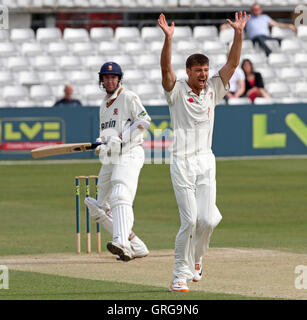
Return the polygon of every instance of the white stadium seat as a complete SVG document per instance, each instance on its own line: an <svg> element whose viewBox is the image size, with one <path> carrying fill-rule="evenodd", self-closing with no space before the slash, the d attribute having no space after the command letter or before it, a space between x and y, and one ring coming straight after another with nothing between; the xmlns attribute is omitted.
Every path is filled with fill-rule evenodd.
<svg viewBox="0 0 307 320"><path fill-rule="evenodd" d="M90 39L93 41L99 42L102 41L108 41L112 40L114 35L113 30L111 27L94 27L90 29Z"/></svg>
<svg viewBox="0 0 307 320"><path fill-rule="evenodd" d="M212 40L218 40L218 30L216 26L195 26L193 30L193 38L199 41Z"/></svg>
<svg viewBox="0 0 307 320"><path fill-rule="evenodd" d="M133 59L130 55L126 55L122 54L124 55L115 55L109 56L107 60L115 62L120 65L123 70L124 73L125 69L134 69L135 64L134 63Z"/></svg>
<svg viewBox="0 0 307 320"><path fill-rule="evenodd" d="M278 73L280 81L281 80L290 83L302 81L304 78L304 76L300 68L294 67L287 67L279 69Z"/></svg>
<svg viewBox="0 0 307 320"><path fill-rule="evenodd" d="M73 0L58 0L57 2L57 6L59 7L70 8L74 7L74 4Z"/></svg>
<svg viewBox="0 0 307 320"><path fill-rule="evenodd" d="M234 29L232 28L228 28L221 30L219 34L219 40L224 43L231 43L233 41L234 33Z"/></svg>
<svg viewBox="0 0 307 320"><path fill-rule="evenodd" d="M252 104L251 100L250 99L246 97L241 97L243 98L231 98L228 100L228 104L231 105L247 105Z"/></svg>
<svg viewBox="0 0 307 320"><path fill-rule="evenodd" d="M89 84L94 82L97 83L97 77L95 78L93 78L91 72L85 71L71 71L73 72L68 72L67 76L67 80L68 79L74 84L80 85L81 84Z"/></svg>
<svg viewBox="0 0 307 320"><path fill-rule="evenodd" d="M151 43L149 42L158 41L163 41L164 37L164 34L160 27L143 27L141 30L141 38L145 41Z"/></svg>
<svg viewBox="0 0 307 320"><path fill-rule="evenodd" d="M298 103L302 103L302 98L296 97L284 97L282 98L275 98L274 101L276 103L289 104Z"/></svg>
<svg viewBox="0 0 307 320"><path fill-rule="evenodd" d="M58 65L61 70L74 70L79 68L83 66L82 65L80 58L77 56L70 55L66 55L59 58Z"/></svg>
<svg viewBox="0 0 307 320"><path fill-rule="evenodd" d="M22 99L23 100L19 100L14 103L14 106L20 108L34 107L38 106L38 103L36 102L35 101Z"/></svg>
<svg viewBox="0 0 307 320"><path fill-rule="evenodd" d="M128 54L132 55L137 54L141 54L147 52L145 44L141 41L137 41L139 42L127 42L122 45L123 51Z"/></svg>
<svg viewBox="0 0 307 320"><path fill-rule="evenodd" d="M114 38L118 41L124 42L127 41L135 41L140 40L140 32L138 28L136 27L117 27L115 30Z"/></svg>
<svg viewBox="0 0 307 320"><path fill-rule="evenodd" d="M46 84L51 85L63 84L66 82L66 78L64 73L60 71L45 71L40 73L41 81Z"/></svg>
<svg viewBox="0 0 307 320"><path fill-rule="evenodd" d="M175 46L177 54L178 53L184 54L186 55L190 55L199 52L199 46L197 42L195 41L191 41L181 40L177 42Z"/></svg>
<svg viewBox="0 0 307 320"><path fill-rule="evenodd" d="M115 54L119 54L121 50L119 43L118 43L114 41L102 41L101 43L100 41L98 48L98 52L99 54L108 55Z"/></svg>
<svg viewBox="0 0 307 320"><path fill-rule="evenodd" d="M291 65L291 61L288 55L283 53L271 53L268 58L268 64L274 67L282 67L289 66Z"/></svg>
<svg viewBox="0 0 307 320"><path fill-rule="evenodd" d="M255 71L259 72L263 78L264 82L270 81L274 81L278 78L274 68L272 68L266 65L265 65L261 67L257 67Z"/></svg>
<svg viewBox="0 0 307 320"><path fill-rule="evenodd" d="M294 91L294 96L303 98L307 98L307 83L306 81L304 82L300 82L296 83Z"/></svg>
<svg viewBox="0 0 307 320"><path fill-rule="evenodd" d="M89 35L87 30L83 28L65 28L64 30L63 37L65 41L72 42L85 42L89 41Z"/></svg>
<svg viewBox="0 0 307 320"><path fill-rule="evenodd" d="M173 53L172 56L171 60L172 64L172 66L174 69L179 68L183 68L181 67L185 66L186 61L185 57L181 54L177 53Z"/></svg>
<svg viewBox="0 0 307 320"><path fill-rule="evenodd" d="M273 83L268 83L266 86L266 88L271 97L276 98L284 97L288 97L292 96L290 86L283 82L271 82Z"/></svg>
<svg viewBox="0 0 307 320"><path fill-rule="evenodd" d="M273 26L271 32L272 37L285 38L291 38L295 37L295 33L291 30L288 28L282 28L275 26Z"/></svg>
<svg viewBox="0 0 307 320"><path fill-rule="evenodd" d="M58 28L38 28L36 32L36 37L37 41L45 43L51 42L55 42L61 40L62 36L61 30Z"/></svg>
<svg viewBox="0 0 307 320"><path fill-rule="evenodd" d="M14 85L16 86L5 86L2 93L3 97L6 101L11 102L17 101L23 99L27 99L29 94L28 90L26 87L18 85Z"/></svg>
<svg viewBox="0 0 307 320"><path fill-rule="evenodd" d="M188 40L190 40L192 37L192 29L188 26L176 26L174 30L173 39L173 41Z"/></svg>
<svg viewBox="0 0 307 320"><path fill-rule="evenodd" d="M29 56L33 56L40 55L44 53L44 49L43 48L39 42L26 42L24 43L23 43L20 50L23 55Z"/></svg>
<svg viewBox="0 0 307 320"><path fill-rule="evenodd" d="M149 82L154 83L158 83L160 86L162 82L162 78L161 69L159 68L151 68L153 69L146 70L146 77Z"/></svg>
<svg viewBox="0 0 307 320"><path fill-rule="evenodd" d="M16 45L14 43L10 42L2 42L0 46L0 57L9 57L13 56L18 55L18 51Z"/></svg>
<svg viewBox="0 0 307 320"><path fill-rule="evenodd" d="M8 41L10 36L9 31L5 29L0 29L0 41L3 42Z"/></svg>
<svg viewBox="0 0 307 320"><path fill-rule="evenodd" d="M8 71L4 70L0 70L0 86L10 85L15 83L15 81L12 73Z"/></svg>
<svg viewBox="0 0 307 320"><path fill-rule="evenodd" d="M257 105L261 105L274 104L274 99L261 97L256 97L254 101L254 104Z"/></svg>
<svg viewBox="0 0 307 320"><path fill-rule="evenodd" d="M16 56L18 57L9 57L7 61L7 67L12 71L18 71L25 70L29 70L30 68L29 60L25 57L21 56Z"/></svg>
<svg viewBox="0 0 307 320"><path fill-rule="evenodd" d="M88 100L95 100L102 99L103 95L103 93L98 86L98 85L93 84L91 85L87 85L84 87L83 96Z"/></svg>
<svg viewBox="0 0 307 320"><path fill-rule="evenodd" d="M40 55L42 56L38 56L34 57L33 62L33 66L36 70L40 71L49 70L54 70L57 68L57 64L55 59L51 56L47 55Z"/></svg>
<svg viewBox="0 0 307 320"><path fill-rule="evenodd" d="M82 61L85 68L91 70L98 72L103 64L104 62L105 64L106 60L103 56L99 55L100 56L92 55L91 56L87 56L82 58ZM97 76L98 78L98 75Z"/></svg>
<svg viewBox="0 0 307 320"><path fill-rule="evenodd" d="M72 45L72 52L77 55L80 56L88 55L93 54L94 54L96 50L94 44L91 42L77 42L73 44Z"/></svg>
<svg viewBox="0 0 307 320"><path fill-rule="evenodd" d="M301 51L302 50L302 46L301 41L300 41L296 39L284 39L281 44L280 50L284 53L296 53Z"/></svg>
<svg viewBox="0 0 307 320"><path fill-rule="evenodd" d="M302 40L305 41L307 41L307 25L299 25L297 29L297 37Z"/></svg>
<svg viewBox="0 0 307 320"><path fill-rule="evenodd" d="M146 54L138 56L138 58L136 62L137 66L142 69L146 69L157 68L155 67L159 66L159 56L154 54Z"/></svg>
<svg viewBox="0 0 307 320"><path fill-rule="evenodd" d="M227 53L227 49L226 44L220 41L213 41L207 40L209 41L204 41L202 45L201 46L202 49L206 55L217 54L223 54Z"/></svg>
<svg viewBox="0 0 307 320"><path fill-rule="evenodd" d="M52 92L49 86L45 85L32 85L30 89L30 98L35 101L40 101L50 99L51 96L52 98Z"/></svg>
<svg viewBox="0 0 307 320"><path fill-rule="evenodd" d="M132 84L141 83L145 81L146 77L146 73L142 70L141 70L135 69L137 70L128 70L124 73L123 82L128 84Z"/></svg>
<svg viewBox="0 0 307 320"><path fill-rule="evenodd" d="M294 64L298 67L307 67L307 54L305 53L296 53L294 56Z"/></svg>
<svg viewBox="0 0 307 320"><path fill-rule="evenodd" d="M149 51L153 54L161 54L161 51L163 47L163 41L155 41L148 43L148 46L147 44Z"/></svg>
<svg viewBox="0 0 307 320"><path fill-rule="evenodd" d="M146 100L161 97L160 91L158 86L153 84L149 84L145 83L147 84L140 84L132 88L135 90L135 91L139 96L141 100Z"/></svg>
<svg viewBox="0 0 307 320"><path fill-rule="evenodd" d="M41 82L39 75L34 71L22 71L17 74L17 79L19 83L19 84L24 85L29 85L40 84Z"/></svg>
<svg viewBox="0 0 307 320"><path fill-rule="evenodd" d="M69 53L69 47L67 43L63 41L58 41L60 42L50 42L47 46L47 50L46 50L48 53L49 54L56 57L56 56L60 56L65 55L68 51Z"/></svg>
<svg viewBox="0 0 307 320"><path fill-rule="evenodd" d="M11 31L10 37L11 41L18 43L27 42L33 41L35 38L34 30L30 28L12 28Z"/></svg>
<svg viewBox="0 0 307 320"><path fill-rule="evenodd" d="M215 54L210 57L210 62L211 62L210 66L212 66L216 68L216 69L220 69L222 66L226 64L227 60L227 55L225 54Z"/></svg>

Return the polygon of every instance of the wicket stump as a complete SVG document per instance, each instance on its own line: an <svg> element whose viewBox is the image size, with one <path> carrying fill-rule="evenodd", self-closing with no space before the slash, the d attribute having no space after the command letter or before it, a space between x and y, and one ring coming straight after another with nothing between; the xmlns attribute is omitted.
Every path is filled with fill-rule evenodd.
<svg viewBox="0 0 307 320"><path fill-rule="evenodd" d="M97 185L98 181L98 176L75 176L75 187L76 209L76 252L81 254L81 238L80 227L81 223L80 216L80 197L82 185L82 179L85 183L84 185L85 189L85 197L90 197L90 182L93 181L95 188L95 197L97 200L98 189ZM85 206L86 230L86 253L91 253L91 244L90 221L90 214L87 206ZM101 253L101 240L100 227L99 223L96 223L96 249L97 253Z"/></svg>

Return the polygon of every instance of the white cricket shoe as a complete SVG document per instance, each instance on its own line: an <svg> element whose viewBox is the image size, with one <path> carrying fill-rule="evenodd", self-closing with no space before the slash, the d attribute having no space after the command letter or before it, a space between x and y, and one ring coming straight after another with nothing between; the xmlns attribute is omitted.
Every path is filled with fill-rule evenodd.
<svg viewBox="0 0 307 320"><path fill-rule="evenodd" d="M169 291L172 292L189 292L189 289L187 285L186 280L175 278L174 279L171 284L169 288Z"/></svg>
<svg viewBox="0 0 307 320"><path fill-rule="evenodd" d="M118 243L112 241L107 243L107 249L113 254L119 256L120 260L127 262L133 259L133 256L131 251L128 250L130 249L125 248L121 245Z"/></svg>
<svg viewBox="0 0 307 320"><path fill-rule="evenodd" d="M195 268L194 273L193 282L197 282L201 280L202 278L202 274L203 270L202 269L202 265L200 264L195 264Z"/></svg>
<svg viewBox="0 0 307 320"><path fill-rule="evenodd" d="M146 257L149 253L149 251L147 247L143 241L137 236L132 232L129 237L131 248L133 252L133 254L132 252L134 258L139 258Z"/></svg>

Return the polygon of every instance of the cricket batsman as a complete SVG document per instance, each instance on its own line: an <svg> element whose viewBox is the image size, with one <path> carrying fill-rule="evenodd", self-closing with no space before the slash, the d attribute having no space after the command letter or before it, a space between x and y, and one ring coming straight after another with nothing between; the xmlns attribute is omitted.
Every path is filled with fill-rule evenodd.
<svg viewBox="0 0 307 320"><path fill-rule="evenodd" d="M226 63L215 76L209 79L209 60L205 55L197 53L190 56L186 61L187 80L177 79L171 65L172 47L172 39L175 26L173 21L169 26L163 13L159 16L158 23L165 35L165 39L161 54L162 84L169 107L174 136L171 154L171 163L170 168L173 187L179 210L181 225L175 241L175 263L170 291L183 292L189 292L187 281L199 281L202 277L203 263L202 259L208 248L211 234L222 218L216 204L216 190L215 157L211 150L214 119L214 112L216 104L224 97L229 87L228 83L240 61L244 27L249 18L241 12L235 14L235 21L226 20L234 30L234 38Z"/></svg>
<svg viewBox="0 0 307 320"><path fill-rule="evenodd" d="M124 261L129 261L134 258L146 256L149 252L143 241L134 234L132 230L134 221L133 204L137 188L139 175L145 159L144 151L142 147L144 131L149 128L151 119L143 106L139 97L133 92L121 86L123 74L121 67L116 62L106 62L101 68L99 74L99 86L105 92L100 109L100 136L98 140L103 143L95 149L99 155L102 165L98 178L98 194L97 201L89 197L85 199L85 203L95 221L101 224L113 237L113 241L107 243L107 249Z"/></svg>

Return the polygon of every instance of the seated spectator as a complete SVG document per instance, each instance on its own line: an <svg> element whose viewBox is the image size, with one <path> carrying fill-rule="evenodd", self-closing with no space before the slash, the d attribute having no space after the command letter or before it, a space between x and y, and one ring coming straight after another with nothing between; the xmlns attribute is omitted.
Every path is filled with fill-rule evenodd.
<svg viewBox="0 0 307 320"><path fill-rule="evenodd" d="M265 42L267 40L277 40L280 44L282 40L281 38L271 37L270 27L276 26L282 28L288 28L295 32L296 34L297 30L295 25L291 24L278 22L274 20L269 16L263 13L262 7L257 3L256 3L251 6L251 17L247 23L245 28L248 38L252 40L253 44L258 43L261 48L265 51L267 57L270 55L272 51ZM221 25L219 29L220 31L229 27L227 23Z"/></svg>
<svg viewBox="0 0 307 320"><path fill-rule="evenodd" d="M246 23L246 30L248 38L252 40L254 44L258 43L260 47L264 50L267 56L272 52L270 48L266 45L265 40L278 40L280 45L282 38L277 38L271 37L270 32L270 27L276 26L282 28L288 28L295 32L298 32L294 24L281 23L274 20L269 16L263 13L261 6L257 2L251 6L251 16L250 20Z"/></svg>
<svg viewBox="0 0 307 320"><path fill-rule="evenodd" d="M230 87L229 92L228 91L224 98L228 103L229 98L230 99L233 98L238 98L242 96L244 94L245 90L245 75L243 71L240 67L237 67L234 73L229 82Z"/></svg>
<svg viewBox="0 0 307 320"><path fill-rule="evenodd" d="M78 99L74 99L72 98L73 94L73 87L70 85L66 85L64 88L64 97L56 102L54 105L54 106L65 105L82 106L82 104Z"/></svg>
<svg viewBox="0 0 307 320"><path fill-rule="evenodd" d="M259 97L270 98L269 94L265 91L264 86L263 78L259 72L255 72L253 66L252 62L248 59L244 59L241 66L244 72L245 76L245 90L244 95L250 98L253 103L256 97Z"/></svg>

